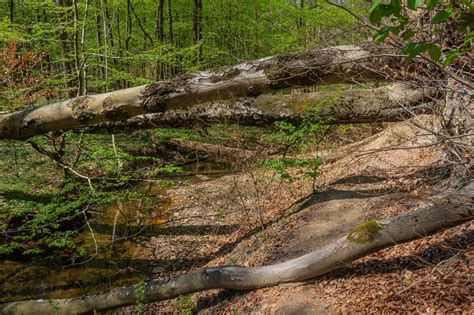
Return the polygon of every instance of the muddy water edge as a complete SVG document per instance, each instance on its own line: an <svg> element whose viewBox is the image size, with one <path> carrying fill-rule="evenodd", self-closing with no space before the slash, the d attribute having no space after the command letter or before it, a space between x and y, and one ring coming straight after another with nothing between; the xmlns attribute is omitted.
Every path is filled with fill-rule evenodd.
<svg viewBox="0 0 474 315"><path fill-rule="evenodd" d="M88 251L91 255L79 258L75 261L64 264L61 260L44 262L4 260L0 262L0 303L29 299L67 298L99 292L112 287L134 284L142 280L147 279L165 269L158 261L152 260L134 259L134 253L139 244L166 227L173 203L170 194L172 188L161 186L159 181L150 180L139 184L140 190L147 199L145 207L142 199L126 203L113 203L91 212L90 229L86 229L78 235L76 241ZM211 180L231 172L230 165L223 163L205 163L201 162L187 165L180 174L174 175L172 179L175 185L192 185L204 180Z"/></svg>

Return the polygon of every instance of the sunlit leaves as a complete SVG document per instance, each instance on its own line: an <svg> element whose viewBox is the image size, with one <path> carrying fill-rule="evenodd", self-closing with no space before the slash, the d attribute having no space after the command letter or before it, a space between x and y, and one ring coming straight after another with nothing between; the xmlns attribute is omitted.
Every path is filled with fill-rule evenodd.
<svg viewBox="0 0 474 315"><path fill-rule="evenodd" d="M374 41L377 43L382 43L386 38L389 34L390 33L390 29L389 27L385 27L379 31L374 37Z"/></svg>
<svg viewBox="0 0 474 315"><path fill-rule="evenodd" d="M428 53L429 55L432 60L437 62L440 60L441 54L442 53L440 48L438 45L434 44L428 44L425 46Z"/></svg>
<svg viewBox="0 0 474 315"><path fill-rule="evenodd" d="M412 10L416 10L423 2L423 0L408 0L407 3L407 7Z"/></svg>
<svg viewBox="0 0 474 315"><path fill-rule="evenodd" d="M408 59L411 60L413 60L418 54L422 52L423 46L424 48L423 44L412 42L408 44L402 50L404 54L408 55Z"/></svg>
<svg viewBox="0 0 474 315"><path fill-rule="evenodd" d="M427 9L431 11L432 10L434 9L439 2L439 0L426 0L426 5Z"/></svg>
<svg viewBox="0 0 474 315"><path fill-rule="evenodd" d="M446 57L443 63L443 66L448 66L448 65L453 63L456 58L460 57L463 53L459 51L455 50L453 51L449 51L445 53L445 57Z"/></svg>
<svg viewBox="0 0 474 315"><path fill-rule="evenodd" d="M450 7L451 8L444 9L440 11L432 18L431 23L436 24L442 23L447 21L452 14L453 13L453 9Z"/></svg>
<svg viewBox="0 0 474 315"><path fill-rule="evenodd" d="M403 15L402 13L400 0L392 0L388 3L382 3L380 0L374 1L368 12L369 16L369 21L373 24L387 24L380 28L374 36L374 42L381 43L392 33L395 35L400 36L403 41L407 42L403 49L403 53L407 55L407 58L411 61L419 55L426 52L432 61L438 62L442 61L443 66L447 66L451 64L459 57L471 48L473 36L472 33L464 34L463 43L461 46L444 53L441 48L442 44L421 39L426 38L426 31L410 27L409 18ZM463 33L468 32L474 27L474 6L471 0L460 0L466 6L460 6L441 0L407 0L406 7L411 10L421 10L436 11L429 22L433 25L442 24L430 32L433 36L443 31L444 23L450 22L451 23L455 22L459 32ZM420 33L421 37L417 36Z"/></svg>

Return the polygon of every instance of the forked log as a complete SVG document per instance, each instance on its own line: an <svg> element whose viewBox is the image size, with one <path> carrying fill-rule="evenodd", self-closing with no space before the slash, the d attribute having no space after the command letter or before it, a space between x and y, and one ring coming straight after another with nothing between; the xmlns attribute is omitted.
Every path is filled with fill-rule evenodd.
<svg viewBox="0 0 474 315"><path fill-rule="evenodd" d="M242 290L248 290L277 285L283 283L301 281L313 278L339 268L357 259L385 248L427 236L443 229L458 225L472 219L474 214L474 181L458 191L452 191L441 198L435 203L422 206L410 212L386 220L366 222L353 229L350 234L320 249L295 259L279 264L257 267L224 266L201 269L168 279L154 280L147 282L144 286L143 303L160 301L177 297L181 295L212 289L223 288ZM33 309L36 315L46 314L75 314L92 313L96 311L103 311L134 304L136 300L136 292L134 286L125 286L100 294L71 299L24 301L9 303L0 305L0 314L31 314Z"/></svg>
<svg viewBox="0 0 474 315"><path fill-rule="evenodd" d="M233 66L217 71L205 71L173 78L151 84L98 95L84 96L46 106L5 115L0 117L0 139L25 139L32 136L58 130L65 130L112 121L123 121L135 116L151 113L159 113L174 109L185 108L194 105L212 101L242 97L251 97L282 88L305 85L327 84L345 82L359 82L384 79L379 73L372 72L382 64L397 67L402 63L403 56L394 54L392 48L370 44L356 46L352 45L332 47L303 53L269 57Z"/></svg>

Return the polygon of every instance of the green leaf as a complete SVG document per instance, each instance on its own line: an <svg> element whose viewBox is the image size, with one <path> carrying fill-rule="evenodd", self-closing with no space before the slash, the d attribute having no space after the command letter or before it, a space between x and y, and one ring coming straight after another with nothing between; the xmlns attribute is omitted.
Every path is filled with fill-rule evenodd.
<svg viewBox="0 0 474 315"><path fill-rule="evenodd" d="M474 6L472 2L472 0L464 0L464 4L469 7L469 9L472 14L474 14Z"/></svg>
<svg viewBox="0 0 474 315"><path fill-rule="evenodd" d="M446 57L443 63L443 66L446 67L454 62L455 59L462 55L462 52L458 51L450 51L445 53L445 57Z"/></svg>
<svg viewBox="0 0 474 315"><path fill-rule="evenodd" d="M398 35L399 35L402 30L403 29L399 26L397 27L391 27L390 30L393 34Z"/></svg>
<svg viewBox="0 0 474 315"><path fill-rule="evenodd" d="M446 21L451 15L453 10L451 9L453 8L448 8L440 11L432 18L431 23L436 24L438 24Z"/></svg>
<svg viewBox="0 0 474 315"><path fill-rule="evenodd" d="M395 8L398 9L402 8L401 7L401 0L391 0L390 4Z"/></svg>
<svg viewBox="0 0 474 315"><path fill-rule="evenodd" d="M423 0L408 0L407 4L408 8L412 10L416 10L423 2Z"/></svg>
<svg viewBox="0 0 474 315"><path fill-rule="evenodd" d="M370 23L374 24L378 23L381 19L382 18L382 14L380 9L378 6L375 10L371 11L371 13L369 15L369 19Z"/></svg>
<svg viewBox="0 0 474 315"><path fill-rule="evenodd" d="M405 40L408 40L413 37L416 33L416 32L412 30L408 30L406 31L402 34L402 38Z"/></svg>
<svg viewBox="0 0 474 315"><path fill-rule="evenodd" d="M398 17L398 21L400 24L400 26L404 26L408 24L409 20L407 17L400 15Z"/></svg>
<svg viewBox="0 0 474 315"><path fill-rule="evenodd" d="M432 10L435 8L439 1L440 0L426 0L427 9L431 11Z"/></svg>
<svg viewBox="0 0 474 315"><path fill-rule="evenodd" d="M390 29L389 27L385 27L379 31L374 37L374 42L378 43L382 43L387 37L390 33Z"/></svg>
<svg viewBox="0 0 474 315"><path fill-rule="evenodd" d="M373 24L374 24L380 21L382 17L386 17L394 13L394 7L390 4L380 4L373 9L369 15L369 21Z"/></svg>
<svg viewBox="0 0 474 315"><path fill-rule="evenodd" d="M426 50L428 50L428 53L430 57L433 61L438 62L441 56L441 50L439 46L435 44L427 44L425 47Z"/></svg>
<svg viewBox="0 0 474 315"><path fill-rule="evenodd" d="M382 0L375 0L372 5L369 9L368 11L369 15L380 5L381 1Z"/></svg>
<svg viewBox="0 0 474 315"><path fill-rule="evenodd" d="M474 14L466 12L461 12L460 16L458 21L459 21L458 29L460 32L464 32L465 31L469 28L469 29L473 29L474 27Z"/></svg>
<svg viewBox="0 0 474 315"><path fill-rule="evenodd" d="M391 0L390 4L393 8L393 14L398 17L399 15L400 17L401 7L401 0Z"/></svg>
<svg viewBox="0 0 474 315"><path fill-rule="evenodd" d="M412 60L421 52L422 52L425 47L424 44L411 42L413 43L411 43L407 44L403 49L403 52L408 55L408 59L411 61Z"/></svg>
<svg viewBox="0 0 474 315"><path fill-rule="evenodd" d="M469 46L471 41L474 40L474 32L471 32L467 34L464 38L464 42L462 46L463 47L467 47Z"/></svg>

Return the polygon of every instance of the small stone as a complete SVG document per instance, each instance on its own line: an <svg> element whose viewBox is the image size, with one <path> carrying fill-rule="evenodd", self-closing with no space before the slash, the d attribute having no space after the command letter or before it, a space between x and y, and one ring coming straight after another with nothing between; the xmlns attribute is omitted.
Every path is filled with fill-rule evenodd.
<svg viewBox="0 0 474 315"><path fill-rule="evenodd" d="M158 267L154 267L152 270L152 274L153 272L154 274L164 272L166 269L165 268L161 266L156 266Z"/></svg>

